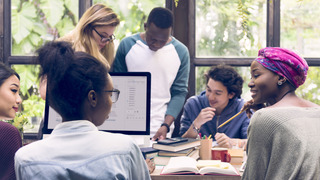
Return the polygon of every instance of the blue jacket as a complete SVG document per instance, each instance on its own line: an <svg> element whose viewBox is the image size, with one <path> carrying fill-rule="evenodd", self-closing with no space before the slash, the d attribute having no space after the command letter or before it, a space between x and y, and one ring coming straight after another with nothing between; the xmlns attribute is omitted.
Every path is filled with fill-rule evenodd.
<svg viewBox="0 0 320 180"><path fill-rule="evenodd" d="M188 130L192 123L197 117L202 109L210 106L209 102L205 94L204 90L199 96L193 96L189 98L184 106L183 114L181 118L180 125L180 137ZM214 136L217 131L217 126L218 126L233 116L240 111L245 102L243 99L238 99L236 98L229 101L228 105L226 107L219 116L214 116L212 120L207 122L201 126L200 131L201 135L205 135L208 136L212 134L214 140ZM247 117L245 111L228 123L222 127L218 129L218 133L225 133L228 137L233 138L247 139L247 129L250 121L251 120Z"/></svg>

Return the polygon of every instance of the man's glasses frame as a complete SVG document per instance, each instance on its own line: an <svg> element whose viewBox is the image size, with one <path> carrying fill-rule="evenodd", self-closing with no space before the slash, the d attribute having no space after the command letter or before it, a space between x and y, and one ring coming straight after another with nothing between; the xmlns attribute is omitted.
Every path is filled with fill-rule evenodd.
<svg viewBox="0 0 320 180"><path fill-rule="evenodd" d="M111 99L113 103L117 102L118 98L119 98L120 90L116 89L112 89L114 90L107 90L109 91L105 90L104 92L112 92L111 97Z"/></svg>
<svg viewBox="0 0 320 180"><path fill-rule="evenodd" d="M105 37L98 32L95 28L92 29L99 35L101 39L100 38L101 43L105 43L110 41L111 42L116 38L114 37L116 36L112 35L108 37Z"/></svg>

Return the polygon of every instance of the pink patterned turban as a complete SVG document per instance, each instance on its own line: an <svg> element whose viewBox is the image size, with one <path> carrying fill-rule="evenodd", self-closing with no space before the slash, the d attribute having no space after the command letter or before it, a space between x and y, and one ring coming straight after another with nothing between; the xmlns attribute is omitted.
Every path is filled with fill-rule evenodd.
<svg viewBox="0 0 320 180"><path fill-rule="evenodd" d="M261 64L266 68L284 77L296 88L297 88L305 82L307 76L308 66L308 65L304 58L301 57L292 51L284 48L276 47L267 47L259 50L258 57L254 60Z"/></svg>

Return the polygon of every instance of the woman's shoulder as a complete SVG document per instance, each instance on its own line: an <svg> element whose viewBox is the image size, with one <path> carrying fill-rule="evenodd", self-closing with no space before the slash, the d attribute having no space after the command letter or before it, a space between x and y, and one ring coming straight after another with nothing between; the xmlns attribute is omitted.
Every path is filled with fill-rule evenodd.
<svg viewBox="0 0 320 180"><path fill-rule="evenodd" d="M295 112L298 113L302 113L308 111L313 111L318 112L320 110L320 106L316 105L314 106L278 106L268 107L260 109L259 110L255 112L255 114L257 113L262 115L263 114L267 115L270 114L277 114L275 115L282 114L291 113L295 114Z"/></svg>
<svg viewBox="0 0 320 180"><path fill-rule="evenodd" d="M4 134L8 134L10 131L10 135L11 133L15 133L19 134L19 130L14 126L6 122L4 122L0 120L0 131ZM7 133L5 133L3 132L6 132Z"/></svg>
<svg viewBox="0 0 320 180"><path fill-rule="evenodd" d="M55 40L58 41L64 41L72 43L74 38L73 37L73 33L71 32Z"/></svg>
<svg viewBox="0 0 320 180"><path fill-rule="evenodd" d="M317 117L320 112L320 108L319 106L313 107L300 107L292 106L290 107L271 107L263 108L259 110L254 113L251 119L251 123L260 124L264 124L273 123L271 124L277 123L281 123L292 120L297 119L302 119L308 117Z"/></svg>
<svg viewBox="0 0 320 180"><path fill-rule="evenodd" d="M101 135L105 138L103 139L110 142L108 143L113 143L122 142L126 144L130 144L135 142L134 141L132 137L128 135L117 133L112 133L100 131L97 132L102 134Z"/></svg>
<svg viewBox="0 0 320 180"><path fill-rule="evenodd" d="M292 95L285 97L273 105L269 107L271 108L278 107L320 107L319 105L314 103L310 101L299 97L294 94L295 95Z"/></svg>

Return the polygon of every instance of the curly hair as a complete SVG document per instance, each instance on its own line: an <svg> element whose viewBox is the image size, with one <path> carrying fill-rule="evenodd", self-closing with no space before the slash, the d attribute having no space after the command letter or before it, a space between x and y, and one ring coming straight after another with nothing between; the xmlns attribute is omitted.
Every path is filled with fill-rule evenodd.
<svg viewBox="0 0 320 180"><path fill-rule="evenodd" d="M166 29L170 27L173 27L173 15L171 11L169 9L161 7L157 7L153 9L152 10L149 15L147 20L147 24L148 26L152 23L153 23L159 28Z"/></svg>
<svg viewBox="0 0 320 180"><path fill-rule="evenodd" d="M244 82L243 79L237 72L234 68L228 65L221 64L219 65L214 67L214 66L205 74L206 80L206 82L207 84L210 78L216 81L218 81L222 83L227 89L228 93L235 93L235 96L232 98L240 98L242 93L243 83Z"/></svg>

